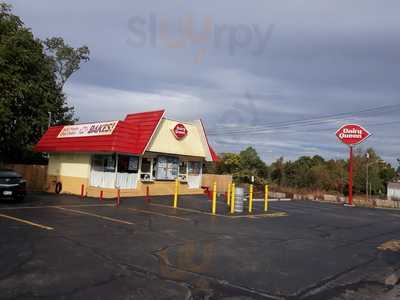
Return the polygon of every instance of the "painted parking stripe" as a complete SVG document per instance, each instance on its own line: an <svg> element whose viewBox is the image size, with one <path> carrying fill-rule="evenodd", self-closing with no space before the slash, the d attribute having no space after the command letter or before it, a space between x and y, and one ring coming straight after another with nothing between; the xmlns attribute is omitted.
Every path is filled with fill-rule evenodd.
<svg viewBox="0 0 400 300"><path fill-rule="evenodd" d="M54 230L54 228L52 227L47 226L39 224L26 220L19 218L14 217L3 214L0 213L0 217L16 221L22 223L26 224L43 229L48 230Z"/></svg>
<svg viewBox="0 0 400 300"><path fill-rule="evenodd" d="M150 203L150 205L154 206L163 207L185 211L190 212L214 216L229 218L233 219L244 218L251 218L272 217L280 217L287 216L287 212L278 212L266 214L246 215L228 215L216 214L214 215L211 213L206 212L198 210L186 208L174 208L170 206L159 204Z"/></svg>
<svg viewBox="0 0 400 300"><path fill-rule="evenodd" d="M96 214L83 211L74 209L70 209L65 207L57 206L52 206L52 208L59 209L65 211L67 211L79 214L86 215L94 217L105 220L114 222L129 225L137 225L136 223L120 219L117 219L109 217Z"/></svg>
<svg viewBox="0 0 400 300"><path fill-rule="evenodd" d="M214 214L198 210L193 209L185 208L180 207L174 208L171 206L160 204L150 203L149 205L153 206L169 208L170 209L185 211L190 212L202 214L208 215L212 215ZM223 216L225 215L216 214L216 216Z"/></svg>
<svg viewBox="0 0 400 300"><path fill-rule="evenodd" d="M71 208L78 207L113 207L116 205L114 204L79 204L75 205L71 204L70 205L66 204L68 205L48 205L36 206L32 206L8 207L10 206L4 207L0 207L0 210L15 210L34 209L42 209L46 208L63 207L73 207Z"/></svg>
<svg viewBox="0 0 400 300"><path fill-rule="evenodd" d="M172 218L185 221L191 221L190 219L177 216L170 215L157 212L145 210L133 208L125 208L132 211L138 212L160 216L171 218Z"/></svg>

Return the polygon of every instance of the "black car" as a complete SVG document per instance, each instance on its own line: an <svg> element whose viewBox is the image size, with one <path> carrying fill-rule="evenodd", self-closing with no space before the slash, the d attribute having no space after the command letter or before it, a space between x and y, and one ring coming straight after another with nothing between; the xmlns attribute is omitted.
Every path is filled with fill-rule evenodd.
<svg viewBox="0 0 400 300"><path fill-rule="evenodd" d="M12 199L18 201L22 201L26 194L26 182L19 173L10 170L0 169L0 199Z"/></svg>

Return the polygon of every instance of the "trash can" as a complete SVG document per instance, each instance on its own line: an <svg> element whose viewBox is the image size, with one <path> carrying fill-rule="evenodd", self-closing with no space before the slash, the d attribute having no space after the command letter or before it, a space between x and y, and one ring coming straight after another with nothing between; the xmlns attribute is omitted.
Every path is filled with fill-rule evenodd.
<svg viewBox="0 0 400 300"><path fill-rule="evenodd" d="M243 204L244 198L244 189L239 187L236 187L235 190L235 204L234 206L235 212L240 213L242 213L244 208L243 206L245 205Z"/></svg>

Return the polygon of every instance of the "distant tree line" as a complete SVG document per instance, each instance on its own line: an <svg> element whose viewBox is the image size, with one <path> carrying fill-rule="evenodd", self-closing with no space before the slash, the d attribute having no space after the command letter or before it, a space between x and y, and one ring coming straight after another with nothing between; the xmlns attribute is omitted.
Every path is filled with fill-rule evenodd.
<svg viewBox="0 0 400 300"><path fill-rule="evenodd" d="M259 156L254 148L250 147L238 153L222 153L214 171L218 174L232 174L236 182L241 183L250 183L253 175L256 184L264 184L268 183L275 187L282 188L287 188L306 191L324 191L347 195L348 191L348 161L341 159L331 159L327 160L318 155L311 157L307 156L303 156L293 161L289 160L285 161L283 157L279 158L268 166ZM386 194L387 184L395 179L398 175L395 169L388 163L382 160L374 150L371 148L364 151L360 149L356 149L353 162L354 176L354 184L353 188L354 192L359 194L366 193L367 188L366 184L367 164L368 166L368 187L372 195Z"/></svg>

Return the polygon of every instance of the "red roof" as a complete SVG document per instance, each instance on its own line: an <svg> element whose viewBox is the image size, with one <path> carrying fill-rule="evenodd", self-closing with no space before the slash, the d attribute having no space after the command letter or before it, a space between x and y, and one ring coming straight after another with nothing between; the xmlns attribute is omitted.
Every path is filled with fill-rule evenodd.
<svg viewBox="0 0 400 300"><path fill-rule="evenodd" d="M212 159L213 162L215 162L219 160L219 158L215 151L214 150L210 145L208 145L209 147L210 152Z"/></svg>
<svg viewBox="0 0 400 300"><path fill-rule="evenodd" d="M205 129L204 125L201 119L200 120L201 126L202 126L206 141L208 146L212 161L215 162L219 160L219 158L215 151L214 150L211 146L208 140L208 139Z"/></svg>
<svg viewBox="0 0 400 300"><path fill-rule="evenodd" d="M58 126L50 127L35 147L33 151L42 152L115 152L131 154L143 154L159 123L164 114L164 110L155 111L131 114L127 115L124 121L119 121L111 135L61 138L56 138L64 126Z"/></svg>

